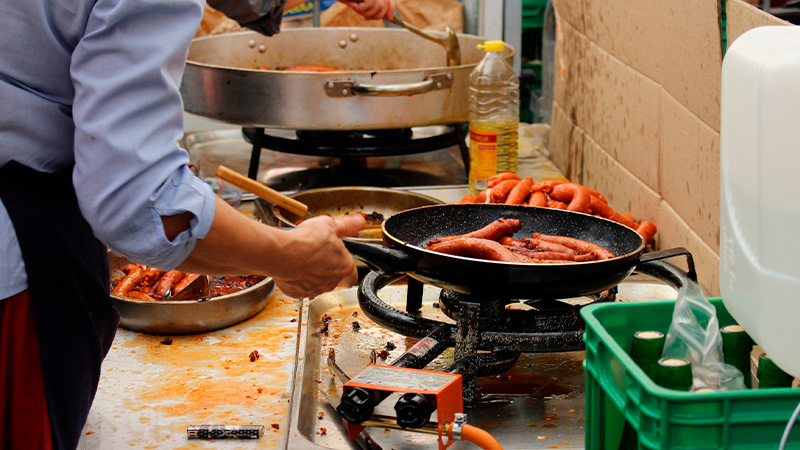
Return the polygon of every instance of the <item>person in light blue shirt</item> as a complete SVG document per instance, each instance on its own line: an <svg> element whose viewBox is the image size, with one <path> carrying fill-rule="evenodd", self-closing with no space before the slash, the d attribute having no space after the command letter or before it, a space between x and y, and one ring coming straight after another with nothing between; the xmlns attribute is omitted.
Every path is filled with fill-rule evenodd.
<svg viewBox="0 0 800 450"><path fill-rule="evenodd" d="M0 334L0 448L75 448L97 387L101 363L111 345L119 318L109 298L107 247L141 264L189 272L228 275L256 274L273 277L278 289L295 298L312 297L356 280L355 264L340 238L354 235L366 225L359 215L335 220L329 217L313 218L290 231L269 227L247 218L216 197L209 186L190 172L188 154L176 144L183 134L183 111L179 88L190 40L200 24L205 4L202 0L3 0L0 4L0 178ZM302 0L209 0L209 5L247 27L268 35L279 33L282 13ZM390 19L395 8L392 0L342 0L369 20Z"/></svg>

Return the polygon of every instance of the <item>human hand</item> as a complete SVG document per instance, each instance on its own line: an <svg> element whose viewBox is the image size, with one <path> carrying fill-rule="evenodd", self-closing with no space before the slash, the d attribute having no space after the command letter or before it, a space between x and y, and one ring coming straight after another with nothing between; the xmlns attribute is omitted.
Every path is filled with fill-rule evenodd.
<svg viewBox="0 0 800 450"><path fill-rule="evenodd" d="M368 20L379 20L383 19L387 20L391 20L394 13L395 6L393 0L337 0L345 4Z"/></svg>
<svg viewBox="0 0 800 450"><path fill-rule="evenodd" d="M306 220L293 230L283 232L286 239L280 244L284 251L279 252L283 260L279 262L279 269L273 272L272 276L278 288L287 295L294 298L314 297L334 289L340 285L353 285L357 280L357 273L352 255L347 250L340 239L344 237L352 237L367 226L365 220L360 214L351 214L334 219L328 216L321 216Z"/></svg>

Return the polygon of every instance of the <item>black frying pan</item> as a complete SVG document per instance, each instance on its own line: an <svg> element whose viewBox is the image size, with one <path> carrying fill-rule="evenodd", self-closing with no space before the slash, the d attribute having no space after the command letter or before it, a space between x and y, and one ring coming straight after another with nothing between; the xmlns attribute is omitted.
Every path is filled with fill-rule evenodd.
<svg viewBox="0 0 800 450"><path fill-rule="evenodd" d="M613 287L631 274L637 265L682 254L691 255L683 248L643 254L645 243L643 238L632 229L612 221L591 215L561 210L517 205L487 204L448 204L421 207L396 213L384 221L382 228L385 247L345 239L345 245L353 255L381 274L405 273L420 281L458 292L507 298L567 298L594 293ZM500 218L513 218L522 220L522 229L513 236L517 238L528 237L534 232L573 237L601 245L616 254L615 258L599 261L556 264L532 264L497 262L444 254L426 250L426 244L431 238L468 233L483 227ZM690 276L694 277L692 264L690 259Z"/></svg>

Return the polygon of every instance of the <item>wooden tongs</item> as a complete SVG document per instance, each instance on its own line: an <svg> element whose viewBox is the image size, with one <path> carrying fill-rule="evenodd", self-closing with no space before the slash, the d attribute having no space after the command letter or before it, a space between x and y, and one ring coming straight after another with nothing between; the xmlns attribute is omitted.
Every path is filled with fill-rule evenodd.
<svg viewBox="0 0 800 450"><path fill-rule="evenodd" d="M233 170L221 165L216 170L215 175L219 178L255 195L264 200L274 204L300 217L306 216L308 210L308 206L260 183Z"/></svg>

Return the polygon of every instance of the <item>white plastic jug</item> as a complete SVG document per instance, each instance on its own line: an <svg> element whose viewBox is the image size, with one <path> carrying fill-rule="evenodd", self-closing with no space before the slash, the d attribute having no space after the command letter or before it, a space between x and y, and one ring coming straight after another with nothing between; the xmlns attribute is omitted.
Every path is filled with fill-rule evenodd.
<svg viewBox="0 0 800 450"><path fill-rule="evenodd" d="M730 47L723 61L721 100L721 136L720 287L723 303L732 315L783 370L795 376L800 375L800 261L800 26L768 26L753 29L741 35Z"/></svg>

